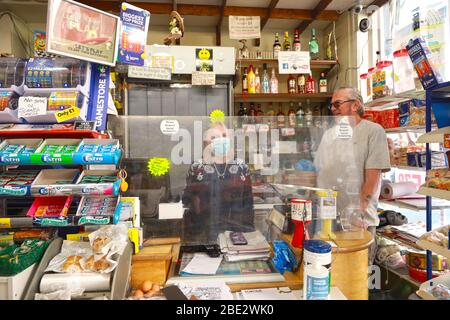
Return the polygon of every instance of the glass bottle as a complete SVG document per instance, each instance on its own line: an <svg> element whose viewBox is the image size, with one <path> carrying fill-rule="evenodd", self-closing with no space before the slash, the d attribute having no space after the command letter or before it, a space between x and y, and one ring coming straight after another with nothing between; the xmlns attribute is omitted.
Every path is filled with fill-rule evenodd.
<svg viewBox="0 0 450 320"><path fill-rule="evenodd" d="M312 127L313 125L313 113L309 98L308 100L307 98L307 103L305 111L305 126L308 127Z"/></svg>
<svg viewBox="0 0 450 320"><path fill-rule="evenodd" d="M270 82L268 73L267 68L267 64L264 64L263 67L262 85L262 92L266 94L270 93Z"/></svg>
<svg viewBox="0 0 450 320"><path fill-rule="evenodd" d="M277 94L278 92L278 80L275 73L275 68L272 68L272 73L270 81L270 89L272 94Z"/></svg>
<svg viewBox="0 0 450 320"><path fill-rule="evenodd" d="M305 94L306 92L306 78L304 74L299 74L298 78L297 79L298 93L301 94Z"/></svg>
<svg viewBox="0 0 450 320"><path fill-rule="evenodd" d="M319 59L319 45L318 41L316 37L316 32L315 28L312 28L311 35L311 39L309 42L309 46L310 56L312 60L316 60Z"/></svg>
<svg viewBox="0 0 450 320"><path fill-rule="evenodd" d="M320 75L319 84L319 93L326 93L328 92L327 79L325 75L326 74L322 72Z"/></svg>
<svg viewBox="0 0 450 320"><path fill-rule="evenodd" d="M296 121L297 127L301 128L302 127L304 126L305 117L301 102L298 103L298 108L296 114Z"/></svg>
<svg viewBox="0 0 450 320"><path fill-rule="evenodd" d="M288 121L289 127L294 128L296 127L296 113L294 109L294 103L292 102L290 102L290 107L288 111Z"/></svg>
<svg viewBox="0 0 450 320"><path fill-rule="evenodd" d="M298 29L295 29L294 32L293 50L294 51L301 51L301 44L300 40L299 31Z"/></svg>
<svg viewBox="0 0 450 320"><path fill-rule="evenodd" d="M273 129L277 128L277 122L275 117L275 113L273 109L273 105L272 102L269 102L268 109L266 113L266 115L268 118L268 123L270 128Z"/></svg>
<svg viewBox="0 0 450 320"><path fill-rule="evenodd" d="M284 34L283 51L291 51L291 45L289 37L289 33L286 31Z"/></svg>
<svg viewBox="0 0 450 320"><path fill-rule="evenodd" d="M256 111L253 101L251 104L250 102L250 107L248 111L248 122L251 124L255 124L256 122Z"/></svg>
<svg viewBox="0 0 450 320"><path fill-rule="evenodd" d="M284 128L286 124L285 114L283 113L282 108L282 104L280 101L279 106L279 110L277 114L277 124L278 128Z"/></svg>
<svg viewBox="0 0 450 320"><path fill-rule="evenodd" d="M314 122L314 126L320 128L322 124L321 119L321 112L320 105L319 107L318 105L314 107L313 116Z"/></svg>
<svg viewBox="0 0 450 320"><path fill-rule="evenodd" d="M307 80L306 87L306 93L309 94L314 94L316 91L315 86L315 81L312 75L313 74L310 74Z"/></svg>
<svg viewBox="0 0 450 320"><path fill-rule="evenodd" d="M250 64L249 69L247 76L248 88L248 93L251 94L255 94L256 92L256 76L253 70L253 66L251 65Z"/></svg>
<svg viewBox="0 0 450 320"><path fill-rule="evenodd" d="M244 93L248 93L248 88L247 73L247 69L245 66L244 71L244 72L242 76L242 92Z"/></svg>
<svg viewBox="0 0 450 320"><path fill-rule="evenodd" d="M281 44L279 40L279 34L277 33L275 33L275 40L273 46L273 57L274 59L278 59L278 54L281 50Z"/></svg>
<svg viewBox="0 0 450 320"><path fill-rule="evenodd" d="M247 109L244 104L243 110L241 122L243 124L247 124L248 122L248 114Z"/></svg>
<svg viewBox="0 0 450 320"><path fill-rule="evenodd" d="M256 115L256 120L257 118L256 122L259 123L263 123L264 111L263 113L262 109L260 102L257 106Z"/></svg>
<svg viewBox="0 0 450 320"><path fill-rule="evenodd" d="M259 94L260 92L261 94L261 82L258 68L256 68L255 71L255 93Z"/></svg>
<svg viewBox="0 0 450 320"><path fill-rule="evenodd" d="M297 89L297 84L296 77L294 75L290 74L288 78L287 83L288 93L293 94L295 94Z"/></svg>
<svg viewBox="0 0 450 320"><path fill-rule="evenodd" d="M244 121L244 118L245 112L243 103L241 101L238 113L238 122L241 127Z"/></svg>

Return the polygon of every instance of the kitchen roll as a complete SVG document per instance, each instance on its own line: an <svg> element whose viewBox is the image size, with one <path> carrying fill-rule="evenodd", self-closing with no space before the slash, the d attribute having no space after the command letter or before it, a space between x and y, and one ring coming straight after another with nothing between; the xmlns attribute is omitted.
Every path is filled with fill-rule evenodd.
<svg viewBox="0 0 450 320"><path fill-rule="evenodd" d="M40 293L48 293L53 292L59 290L80 288L85 290L85 292L106 291L110 291L111 287L110 288L111 273L106 274L94 273L46 273L42 278L40 284Z"/></svg>
<svg viewBox="0 0 450 320"><path fill-rule="evenodd" d="M416 193L418 189L414 183L408 182L404 182L406 183L388 183L383 185L381 192L381 196L386 199L395 199L407 196L409 196Z"/></svg>

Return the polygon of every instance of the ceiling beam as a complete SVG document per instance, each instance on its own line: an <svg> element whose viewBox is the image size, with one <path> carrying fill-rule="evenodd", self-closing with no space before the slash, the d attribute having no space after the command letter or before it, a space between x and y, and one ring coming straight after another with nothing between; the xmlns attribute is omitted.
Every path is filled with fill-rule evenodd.
<svg viewBox="0 0 450 320"><path fill-rule="evenodd" d="M271 0L271 1L267 9L266 8L267 12L266 14L261 20L260 29L262 33L262 31L267 23L272 13L279 1L280 0ZM259 39L255 39L254 44L255 46L259 47L260 45L260 39L258 38Z"/></svg>
<svg viewBox="0 0 450 320"><path fill-rule="evenodd" d="M225 9L227 1L228 0L222 0L221 12L218 23L216 27L216 45L219 46L221 45L221 30L224 14Z"/></svg>
<svg viewBox="0 0 450 320"><path fill-rule="evenodd" d="M339 13L336 11L323 11L314 17L313 10L289 9L278 9L276 8L272 10L269 19L276 19L308 20L337 21L339 17ZM222 13L222 6L204 5L177 4L179 15L210 16L220 17ZM266 17L267 12L267 8L245 7L227 6L224 9L223 17L227 17L231 15L240 16L259 16L263 18ZM149 11L153 14L169 14L172 10L172 4L167 3L129 2L136 6ZM120 12L121 1L106 1L84 0L77 0L80 2L99 9L100 10L111 12Z"/></svg>
<svg viewBox="0 0 450 320"><path fill-rule="evenodd" d="M321 0L317 5L312 11L312 20L304 20L298 25L297 30L298 28L300 33L303 33L306 28L312 23L312 21L317 19L317 17L321 15L333 0Z"/></svg>

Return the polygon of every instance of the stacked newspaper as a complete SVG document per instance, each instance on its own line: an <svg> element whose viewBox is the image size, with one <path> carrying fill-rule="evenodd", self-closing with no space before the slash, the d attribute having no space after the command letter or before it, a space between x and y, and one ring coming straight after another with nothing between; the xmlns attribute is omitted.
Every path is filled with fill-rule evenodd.
<svg viewBox="0 0 450 320"><path fill-rule="evenodd" d="M241 261L256 260L268 260L270 257L270 245L260 231L251 232L243 234L247 241L247 245L234 245L230 237L230 231L226 231L218 235L218 240L221 250L225 257L226 261L231 262Z"/></svg>

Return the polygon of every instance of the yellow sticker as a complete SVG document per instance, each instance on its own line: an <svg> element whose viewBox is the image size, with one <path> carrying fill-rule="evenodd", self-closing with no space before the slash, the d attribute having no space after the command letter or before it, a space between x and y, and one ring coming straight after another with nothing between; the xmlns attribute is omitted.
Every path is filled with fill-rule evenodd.
<svg viewBox="0 0 450 320"><path fill-rule="evenodd" d="M0 218L0 228L11 228L11 219L9 218Z"/></svg>
<svg viewBox="0 0 450 320"><path fill-rule="evenodd" d="M63 122L79 116L80 114L80 109L76 107L71 107L71 108L64 110L56 112L55 115L57 122Z"/></svg>
<svg viewBox="0 0 450 320"><path fill-rule="evenodd" d="M148 165L148 169L150 173L154 176L162 176L168 173L170 169L170 163L169 159L165 158L153 158L149 160Z"/></svg>
<svg viewBox="0 0 450 320"><path fill-rule="evenodd" d="M215 124L216 123L220 123L224 122L225 118L225 115L223 111L221 110L216 109L210 113L210 119L211 123Z"/></svg>

